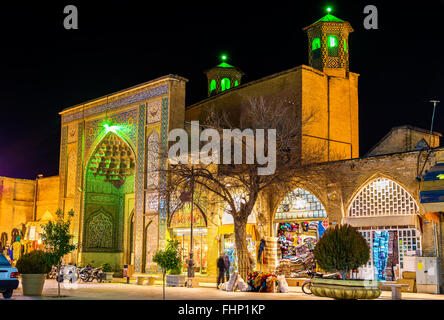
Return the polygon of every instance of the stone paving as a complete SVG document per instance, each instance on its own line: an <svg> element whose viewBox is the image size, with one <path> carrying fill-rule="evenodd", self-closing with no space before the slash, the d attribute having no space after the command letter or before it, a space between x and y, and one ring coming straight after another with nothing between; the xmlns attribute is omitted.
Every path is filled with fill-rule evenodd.
<svg viewBox="0 0 444 320"><path fill-rule="evenodd" d="M66 297L60 299L73 300L162 300L162 285L158 282L153 286L119 283L93 283L79 283L73 286L61 284L61 295ZM215 284L206 284L206 287L193 288L175 287L166 287L166 299L173 300L329 300L331 299L307 295L302 292L300 287L290 287L289 293L268 293L238 292L227 292L215 289ZM57 295L57 283L53 280L46 280L42 297L31 297L23 296L21 285L14 292L12 300L46 300L59 299L54 297ZM415 293L403 293L402 298L406 300L444 300L444 295L423 294ZM391 300L391 292L383 291L380 300Z"/></svg>

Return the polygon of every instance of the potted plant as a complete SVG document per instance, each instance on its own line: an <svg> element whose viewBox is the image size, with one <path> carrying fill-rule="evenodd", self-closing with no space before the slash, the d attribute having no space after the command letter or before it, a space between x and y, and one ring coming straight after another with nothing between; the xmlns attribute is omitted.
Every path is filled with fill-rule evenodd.
<svg viewBox="0 0 444 320"><path fill-rule="evenodd" d="M165 250L161 250L157 251L153 258L153 262L157 263L157 265L161 268L163 277L163 299L165 299L165 279L167 275L167 272L171 272L171 271L175 273L181 271L182 263L179 246L179 242L177 241L168 240ZM169 283L171 284L174 277L179 283L180 275L170 274L168 276ZM185 277L183 275L183 282L185 281Z"/></svg>
<svg viewBox="0 0 444 320"><path fill-rule="evenodd" d="M185 282L186 276L182 274L182 263L179 264L181 265L177 265L175 269L170 270L168 274L166 276L166 280L167 286L176 287L184 286Z"/></svg>
<svg viewBox="0 0 444 320"><path fill-rule="evenodd" d="M104 274L104 280L107 282L112 282L113 278L113 272L112 267L109 263L105 263L103 264L102 265L102 270Z"/></svg>
<svg viewBox="0 0 444 320"><path fill-rule="evenodd" d="M328 229L322 236L316 245L314 251L314 257L319 267L327 272L337 272L341 275L341 279L333 279L313 278L311 290L314 295L339 299L374 299L380 296L381 292L379 287L380 281L364 280L351 280L346 278L349 272L367 263L370 258L370 247L365 239L357 229L347 224Z"/></svg>
<svg viewBox="0 0 444 320"><path fill-rule="evenodd" d="M26 296L41 296L43 289L46 275L51 269L51 265L49 257L47 253L40 250L36 250L29 253L23 255L17 262L16 266L22 278L22 282L23 294Z"/></svg>

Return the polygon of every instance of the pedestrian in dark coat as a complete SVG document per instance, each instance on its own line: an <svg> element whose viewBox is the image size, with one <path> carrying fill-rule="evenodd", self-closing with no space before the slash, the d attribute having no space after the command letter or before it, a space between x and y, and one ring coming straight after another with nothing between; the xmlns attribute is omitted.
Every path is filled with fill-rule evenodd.
<svg viewBox="0 0 444 320"><path fill-rule="evenodd" d="M227 254L225 254L224 257L225 271L225 275L226 281L229 281L230 273L230 260Z"/></svg>
<svg viewBox="0 0 444 320"><path fill-rule="evenodd" d="M219 287L219 285L224 282L225 265L224 258L224 254L222 253L221 252L220 256L217 261L218 272L217 287L218 289Z"/></svg>

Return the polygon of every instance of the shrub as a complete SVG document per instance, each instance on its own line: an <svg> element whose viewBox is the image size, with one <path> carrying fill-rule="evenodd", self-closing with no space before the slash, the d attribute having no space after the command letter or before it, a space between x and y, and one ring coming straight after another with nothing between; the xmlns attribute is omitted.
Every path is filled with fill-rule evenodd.
<svg viewBox="0 0 444 320"><path fill-rule="evenodd" d="M20 274L46 274L50 271L52 266L50 260L49 254L40 250L36 250L29 253L23 255L17 262L16 266Z"/></svg>
<svg viewBox="0 0 444 320"><path fill-rule="evenodd" d="M368 262L370 258L370 247L365 239L357 229L347 224L338 226L334 228L328 228L315 246L314 257L320 268L328 272L339 272L344 280L348 272L361 266Z"/></svg>
<svg viewBox="0 0 444 320"><path fill-rule="evenodd" d="M103 272L112 272L113 270L112 271L112 266L108 263L104 263L103 265L102 263L102 268Z"/></svg>

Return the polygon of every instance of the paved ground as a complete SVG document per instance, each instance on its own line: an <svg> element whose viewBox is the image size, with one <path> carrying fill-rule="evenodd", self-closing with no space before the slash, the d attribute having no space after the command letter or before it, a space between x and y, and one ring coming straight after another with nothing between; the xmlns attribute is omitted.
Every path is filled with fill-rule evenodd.
<svg viewBox="0 0 444 320"><path fill-rule="evenodd" d="M80 283L72 287L66 286L62 284L61 294L67 299L71 300L158 300L162 299L162 287L159 282L153 286L141 286L133 284L115 283L101 283ZM304 294L299 287L290 287L290 293L263 293L241 292L227 292L216 289L214 284L207 284L208 287L190 288L182 288L166 287L166 298L173 300L281 300L331 300L326 298L322 298ZM23 296L21 285L14 292L13 300L52 300L57 294L57 283L53 280L46 280L42 297L35 298L31 297ZM444 295L440 295L409 293L403 293L403 299L410 300L444 300ZM383 291L379 299L386 300L391 300L391 292L387 292Z"/></svg>

